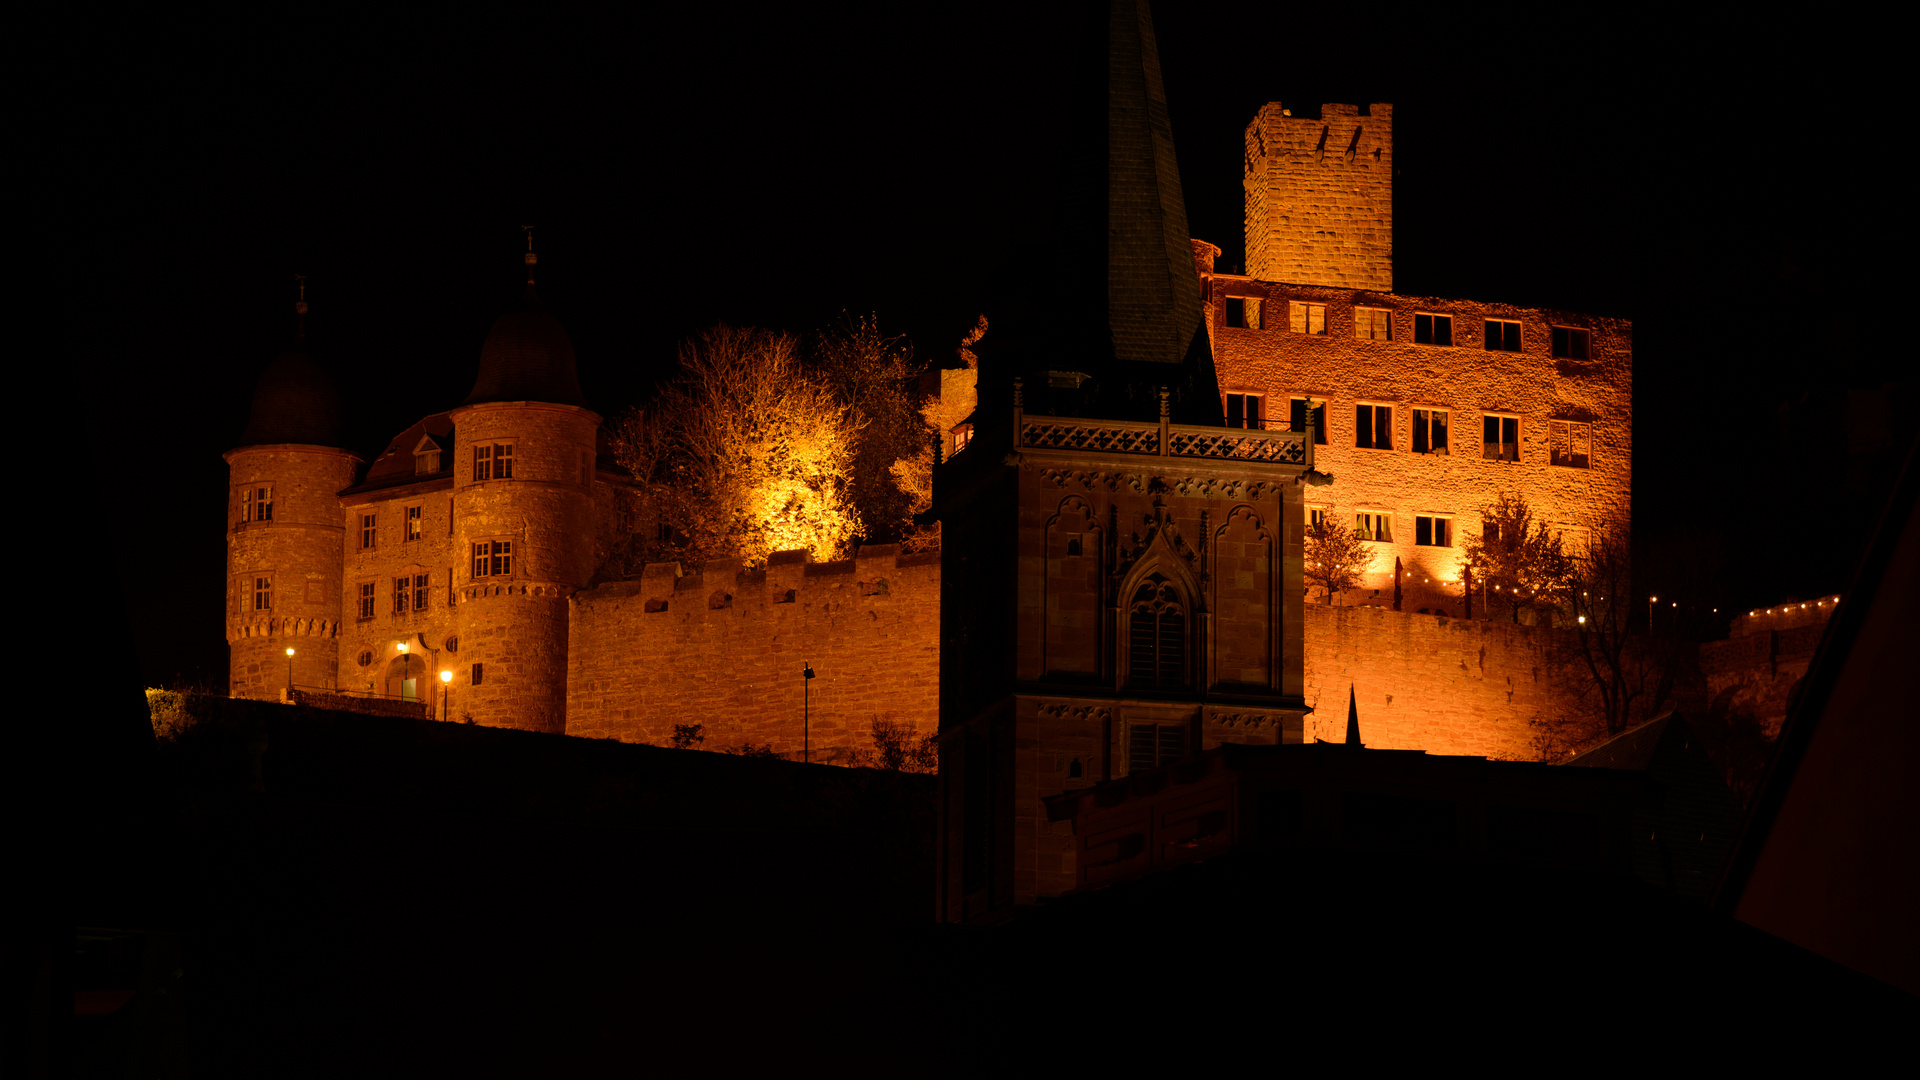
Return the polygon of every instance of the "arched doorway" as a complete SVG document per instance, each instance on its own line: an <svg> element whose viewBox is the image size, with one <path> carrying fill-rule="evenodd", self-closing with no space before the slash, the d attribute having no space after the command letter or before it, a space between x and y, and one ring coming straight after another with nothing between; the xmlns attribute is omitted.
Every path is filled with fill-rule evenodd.
<svg viewBox="0 0 1920 1080"><path fill-rule="evenodd" d="M387 665L384 692L387 697L409 701L421 700L427 689L428 665L424 657L416 656L410 652L398 655Z"/></svg>

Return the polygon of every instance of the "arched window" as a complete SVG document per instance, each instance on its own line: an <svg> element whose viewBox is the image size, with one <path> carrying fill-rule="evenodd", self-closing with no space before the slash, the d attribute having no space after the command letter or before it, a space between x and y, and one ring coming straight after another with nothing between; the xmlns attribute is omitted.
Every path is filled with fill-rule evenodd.
<svg viewBox="0 0 1920 1080"><path fill-rule="evenodd" d="M1186 657L1188 619L1185 603L1178 589L1161 575L1156 573L1149 576L1135 591L1129 610L1129 682L1136 687L1164 689L1182 689L1188 685Z"/></svg>

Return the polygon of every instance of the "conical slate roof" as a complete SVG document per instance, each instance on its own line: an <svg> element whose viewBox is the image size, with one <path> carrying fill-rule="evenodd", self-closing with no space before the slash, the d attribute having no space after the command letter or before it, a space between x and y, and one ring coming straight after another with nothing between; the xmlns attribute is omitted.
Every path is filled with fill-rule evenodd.
<svg viewBox="0 0 1920 1080"><path fill-rule="evenodd" d="M237 446L297 444L337 447L341 444L341 415L339 390L331 375L314 355L306 337L298 337L268 364L256 387L247 426Z"/></svg>
<svg viewBox="0 0 1920 1080"><path fill-rule="evenodd" d="M525 298L497 319L484 342L476 383L463 404L505 401L534 401L580 406L586 404L578 382L576 360L569 337L559 322L544 308L530 285Z"/></svg>

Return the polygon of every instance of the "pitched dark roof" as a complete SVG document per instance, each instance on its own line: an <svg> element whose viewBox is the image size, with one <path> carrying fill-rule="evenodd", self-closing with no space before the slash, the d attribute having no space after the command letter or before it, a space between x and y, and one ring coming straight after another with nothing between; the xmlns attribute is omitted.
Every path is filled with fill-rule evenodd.
<svg viewBox="0 0 1920 1080"><path fill-rule="evenodd" d="M1628 730L1600 745L1579 754L1563 763L1568 766L1595 767L1642 771L1648 768L1665 732L1669 719L1673 714L1668 712Z"/></svg>
<svg viewBox="0 0 1920 1080"><path fill-rule="evenodd" d="M341 407L339 390L331 375L314 354L307 338L299 337L269 362L256 387L246 428L237 445L301 444L336 447L341 443Z"/></svg>
<svg viewBox="0 0 1920 1080"><path fill-rule="evenodd" d="M463 404L503 401L536 401L578 406L586 404L579 385L574 350L562 325L545 309L529 285L527 296L495 321L484 344L476 383Z"/></svg>
<svg viewBox="0 0 1920 1080"><path fill-rule="evenodd" d="M453 468L454 426L448 412L426 416L394 437L380 455L373 460L361 482L340 493L346 495L426 480L451 477ZM427 435L441 446L440 470L424 477L417 474L414 450Z"/></svg>

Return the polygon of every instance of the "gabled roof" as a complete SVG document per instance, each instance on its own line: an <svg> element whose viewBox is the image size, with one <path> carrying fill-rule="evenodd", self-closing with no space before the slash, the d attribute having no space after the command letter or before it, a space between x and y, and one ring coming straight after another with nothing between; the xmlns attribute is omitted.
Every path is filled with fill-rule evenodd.
<svg viewBox="0 0 1920 1080"><path fill-rule="evenodd" d="M454 444L454 426L447 411L424 417L394 437L380 455L376 457L359 483L343 491L342 495L353 494L430 479L451 478L453 466L451 450ZM430 444L443 449L439 471L428 476L419 476L416 471L416 455L422 447Z"/></svg>

